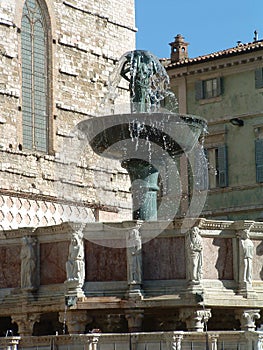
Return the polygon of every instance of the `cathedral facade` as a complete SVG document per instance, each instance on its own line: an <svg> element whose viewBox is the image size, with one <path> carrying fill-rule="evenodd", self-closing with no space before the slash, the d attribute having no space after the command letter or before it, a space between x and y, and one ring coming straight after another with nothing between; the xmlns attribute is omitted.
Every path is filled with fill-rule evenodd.
<svg viewBox="0 0 263 350"><path fill-rule="evenodd" d="M128 217L130 207L126 172L117 165L107 163L97 159L91 150L74 140L74 127L82 120L105 113L109 78L118 59L125 52L135 48L134 1L53 1L47 0L9 1L3 0L0 6L0 28L2 40L0 50L1 58L0 63L1 81L0 94L1 114L0 119L1 145L0 226L3 230L28 226L44 226L79 219L88 221L122 219ZM120 93L121 97L125 101L126 92L124 88Z"/></svg>

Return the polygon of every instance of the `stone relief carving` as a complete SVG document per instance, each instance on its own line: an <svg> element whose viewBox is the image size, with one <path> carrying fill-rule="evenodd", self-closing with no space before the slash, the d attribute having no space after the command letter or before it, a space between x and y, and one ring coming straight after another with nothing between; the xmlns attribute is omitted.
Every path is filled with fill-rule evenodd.
<svg viewBox="0 0 263 350"><path fill-rule="evenodd" d="M37 273L37 239L30 236L26 236L22 238L22 245L20 254L21 264L21 288L32 291L38 288Z"/></svg>
<svg viewBox="0 0 263 350"><path fill-rule="evenodd" d="M75 282L77 286L83 286L85 278L85 270L84 251L83 236L82 232L76 232L72 233L71 241L69 247L68 261L66 263L67 282Z"/></svg>
<svg viewBox="0 0 263 350"><path fill-rule="evenodd" d="M200 234L200 229L196 226L189 230L186 236L186 274L188 281L195 283L199 283L200 282L202 278L203 260L203 245L202 238Z"/></svg>
<svg viewBox="0 0 263 350"><path fill-rule="evenodd" d="M127 251L128 273L128 283L131 284L141 284L142 282L142 244L141 237L139 229L140 228L140 224L138 224L129 232L127 242Z"/></svg>
<svg viewBox="0 0 263 350"><path fill-rule="evenodd" d="M241 281L250 284L252 284L252 270L254 251L254 245L250 238L250 230L251 228L247 229L245 229L239 232L238 235L240 239L240 247L241 247L240 251L241 277Z"/></svg>

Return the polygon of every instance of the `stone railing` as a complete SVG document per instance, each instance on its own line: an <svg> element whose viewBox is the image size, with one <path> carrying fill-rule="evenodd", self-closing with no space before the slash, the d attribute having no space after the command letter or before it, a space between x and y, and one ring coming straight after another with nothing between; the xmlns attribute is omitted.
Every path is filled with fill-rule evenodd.
<svg viewBox="0 0 263 350"><path fill-rule="evenodd" d="M64 349L71 350L150 350L237 350L263 350L263 332L256 332L230 331L226 332L222 331L202 333L196 332L181 332L162 332L140 333L114 333L108 334L96 333L76 335L60 335L35 337L10 337L0 338L0 350L17 350L21 349L26 350L31 350L35 349L42 350L53 349L60 350Z"/></svg>

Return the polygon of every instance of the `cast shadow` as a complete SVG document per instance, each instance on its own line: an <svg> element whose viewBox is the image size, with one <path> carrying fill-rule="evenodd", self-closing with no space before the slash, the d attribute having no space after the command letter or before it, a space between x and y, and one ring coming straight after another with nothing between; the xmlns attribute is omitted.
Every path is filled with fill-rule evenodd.
<svg viewBox="0 0 263 350"><path fill-rule="evenodd" d="M229 285L228 281L233 281L234 279L233 262L233 256L232 239L228 238L225 238L217 237L213 239L213 245L219 247L218 251L218 255L215 267L217 270L218 274L218 278L223 284L225 288L230 288Z"/></svg>
<svg viewBox="0 0 263 350"><path fill-rule="evenodd" d="M258 256L262 256L263 254L263 241L257 246L256 251L256 255ZM262 281L263 279L263 265L260 272L260 277Z"/></svg>

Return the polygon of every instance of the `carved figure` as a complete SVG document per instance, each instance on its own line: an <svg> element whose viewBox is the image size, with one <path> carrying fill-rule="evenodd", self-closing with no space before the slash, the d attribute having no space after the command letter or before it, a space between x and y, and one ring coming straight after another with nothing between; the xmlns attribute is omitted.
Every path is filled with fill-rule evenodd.
<svg viewBox="0 0 263 350"><path fill-rule="evenodd" d="M245 282L251 284L252 282L252 262L254 254L254 245L252 241L250 239L250 231L251 230L248 229L241 231L239 235L240 235L242 251L244 267L243 265L244 272L243 275L243 282Z"/></svg>
<svg viewBox="0 0 263 350"><path fill-rule="evenodd" d="M72 234L71 243L70 241L68 260L66 263L67 281L74 281L78 283L78 285L83 285L85 276L84 250L84 247L82 238L82 234L79 232L75 232Z"/></svg>
<svg viewBox="0 0 263 350"><path fill-rule="evenodd" d="M169 83L169 79L162 66L159 62L153 55L146 51L140 50L136 50L127 53L125 56L126 60L123 65L120 75L129 82L130 98L135 112L144 112L149 111L159 106L160 101L166 96L165 88Z"/></svg>
<svg viewBox="0 0 263 350"><path fill-rule="evenodd" d="M202 238L200 235L200 231L198 227L194 227L187 233L186 240L186 250L187 262L186 260L187 266L186 265L187 273L187 279L190 281L195 282L199 282L202 278L203 256L203 249Z"/></svg>
<svg viewBox="0 0 263 350"><path fill-rule="evenodd" d="M141 236L139 231L140 225L136 225L136 227L130 231L128 238L127 252L128 268L128 283L131 284L141 284L142 282L142 251L141 253L142 247Z"/></svg>
<svg viewBox="0 0 263 350"><path fill-rule="evenodd" d="M21 264L21 288L32 290L36 288L37 265L36 246L36 240L30 236L26 236L22 238L22 246L20 254Z"/></svg>

